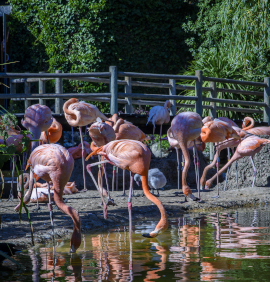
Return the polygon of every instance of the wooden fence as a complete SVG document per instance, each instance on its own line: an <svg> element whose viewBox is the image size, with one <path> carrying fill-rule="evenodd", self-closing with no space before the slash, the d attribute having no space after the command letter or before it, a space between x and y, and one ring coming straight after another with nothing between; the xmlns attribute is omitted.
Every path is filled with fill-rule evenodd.
<svg viewBox="0 0 270 282"><path fill-rule="evenodd" d="M80 98L85 100L106 102L110 103L110 111L112 115L118 111L118 104L125 104L125 113L132 113L133 109L133 105L163 105L165 100L171 100L172 106L171 111L171 115L175 115L178 108L195 108L195 111L201 115L203 109L209 109L213 118L215 117L218 110L234 111L246 113L252 113L263 114L263 121L270 125L270 78L265 78L263 82L242 81L222 78L204 77L202 71L196 71L194 76L190 76L163 74L157 74L126 72L119 72L115 66L110 66L109 72L81 73L63 73L59 70L54 73L10 73L0 74L0 78L5 78L10 80L10 94L0 94L0 99L24 100L26 109L30 104L30 100L38 100L39 104L44 104L46 99L55 99L55 113L62 114L63 99L68 99L73 97ZM110 84L110 93L63 93L63 80L72 80ZM226 99L221 99L217 98L217 92L224 92L252 96L258 96L262 98L260 102ZM232 89L216 88L216 82L258 87L263 91L253 91ZM132 87L164 88L169 90L167 95L161 94L132 93ZM55 93L46 93L45 85L46 81L55 79ZM256 107L255 109L233 107L217 106L216 103L231 104ZM177 95L176 90L195 90L195 96ZM39 93L31 93L31 83L38 83L39 85ZM16 86L19 82L24 84L24 93L16 93ZM195 81L195 86L177 84L183 80ZM139 81L140 78L147 80L151 80L155 79L169 82L166 83L156 82ZM210 91L210 98L202 97L205 91ZM203 87L203 81L210 81L210 87ZM124 92L118 92L118 85L124 85ZM196 102L193 104L180 103L184 100ZM209 102L209 105L203 105L203 101Z"/></svg>

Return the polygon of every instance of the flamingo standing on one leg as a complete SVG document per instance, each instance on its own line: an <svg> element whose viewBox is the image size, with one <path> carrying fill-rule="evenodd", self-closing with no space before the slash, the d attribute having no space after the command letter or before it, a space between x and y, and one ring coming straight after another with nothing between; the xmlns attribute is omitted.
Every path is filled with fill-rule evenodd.
<svg viewBox="0 0 270 282"><path fill-rule="evenodd" d="M237 139L241 139L241 138L229 123L222 121L218 119L213 120L215 121L210 121L205 123L201 130L201 138L203 142L211 142L216 143L225 141L227 139L232 138ZM218 147L216 147L217 151L217 162L216 164L217 168L217 172L218 174L219 166L219 158ZM216 197L219 197L219 186L218 184L217 195ZM218 182L218 177L217 179L217 184Z"/></svg>
<svg viewBox="0 0 270 282"><path fill-rule="evenodd" d="M71 175L74 165L74 160L68 150L60 145L56 144L45 144L36 148L31 154L28 161L28 166L29 164L31 168L30 173L30 183L28 192L25 195L23 200L26 205L29 201L32 193L33 187L33 173L47 182L49 188L49 182L52 181L54 188L54 201L58 208L63 212L71 217L73 221L74 225L73 232L70 243L71 247L70 252L75 252L79 247L81 243L81 232L80 228L81 226L80 219L79 215L77 211L71 207L67 206L64 202L62 197L64 188L68 181ZM15 209L17 211L19 210L20 206L19 204Z"/></svg>
<svg viewBox="0 0 270 282"><path fill-rule="evenodd" d="M250 136L241 141L241 142L237 147L235 152L230 161L219 171L217 176L215 175L210 179L206 181L206 185L204 185L208 188L210 188L215 178L219 176L221 174L235 161L246 156L250 156L250 159L252 163L254 171L254 176L252 186L253 188L255 181L256 173L257 173L252 157L262 149L264 145L270 143L270 140L258 137L259 136Z"/></svg>
<svg viewBox="0 0 270 282"><path fill-rule="evenodd" d="M98 154L105 157L107 161L119 167L124 170L129 170L134 177L134 174L138 174L142 176L142 186L145 196L151 201L157 205L159 209L161 214L161 218L154 231L153 231L148 234L144 234L143 236L148 237L155 237L164 231L168 228L168 224L167 215L164 207L160 201L154 196L149 192L148 183L148 174L151 158L151 153L149 149L142 143L138 141L130 140L116 140L111 142L106 145L101 147L89 155L86 159L87 160L90 156ZM131 217L131 210L132 206L131 202L132 192L132 187L133 181L131 181L129 195L129 199L128 206L130 219Z"/></svg>
<svg viewBox="0 0 270 282"><path fill-rule="evenodd" d="M25 112L24 118L21 122L23 126L29 130L33 135L32 139L40 139L41 133L41 132L45 131L46 132L49 128L51 125L53 121L52 114L50 108L45 105L36 104L27 108ZM32 150L38 146L38 141L36 141L31 143Z"/></svg>
<svg viewBox="0 0 270 282"><path fill-rule="evenodd" d="M151 121L152 121L153 127L153 137L154 139L155 126L156 124L160 125L160 149L161 147L161 143L162 127L163 123L169 123L170 119L170 114L168 109L170 109L171 105L170 101L169 100L165 101L163 108L162 106L156 106L152 107L149 113L149 117L147 121L146 125Z"/></svg>
<svg viewBox="0 0 270 282"><path fill-rule="evenodd" d="M53 117L53 121L51 125L48 130L48 137L45 132L42 132L40 138L40 143L43 144L47 144L49 139L49 143L55 143L59 141L62 135L62 125L54 118Z"/></svg>
<svg viewBox="0 0 270 282"><path fill-rule="evenodd" d="M178 143L182 151L185 160L185 164L182 173L182 189L185 196L185 201L187 201L186 196L195 201L200 200L197 198L193 195L191 190L187 183L186 179L188 170L190 165L190 158L188 150L188 141L192 141L199 137L201 132L201 128L203 125L202 120L199 114L191 112L184 112L175 116L171 124L171 132L173 137Z"/></svg>
<svg viewBox="0 0 270 282"><path fill-rule="evenodd" d="M82 131L82 126L85 126L90 124L96 121L97 117L101 118L103 120L108 120L108 118L103 114L99 111L97 107L91 104L79 100L75 98L70 99L64 103L63 108L63 112L64 110L65 117L70 126L74 127L78 126L79 128L81 140L82 148L82 157L84 154L84 147ZM83 157L82 159L83 171L84 187L83 191L86 191L85 168L85 161Z"/></svg>

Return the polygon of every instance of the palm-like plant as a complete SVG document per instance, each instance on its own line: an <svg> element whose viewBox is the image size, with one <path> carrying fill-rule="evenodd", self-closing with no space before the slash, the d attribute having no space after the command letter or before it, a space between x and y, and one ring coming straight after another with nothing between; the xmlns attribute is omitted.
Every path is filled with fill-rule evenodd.
<svg viewBox="0 0 270 282"><path fill-rule="evenodd" d="M197 52L194 57L187 70L182 74L189 75L194 75L195 70L202 70L205 77L212 77L251 81L257 81L262 82L264 77L269 76L269 71L270 59L268 59L270 46L270 20L268 7L268 1L255 1L227 0L215 2L213 9L215 14L212 18L209 14L211 10L205 10L205 6L201 5L201 10L196 21L192 27L195 32L199 33L200 46L197 47ZM262 97L256 96L238 94L234 94L227 92L217 92L217 98L226 99L257 101L262 101ZM235 89L255 91L262 91L262 89L248 86L244 86L228 83L216 83L217 88ZM218 111L218 116L223 115L236 118L241 116L241 113L225 111ZM225 104L217 103L217 106L246 108L245 106ZM201 23L208 24L210 30L207 35L202 33L206 28ZM209 17L209 23L204 23L204 15ZM210 92L203 92L203 97L210 97ZM203 87L210 87L209 82L203 82ZM262 119L261 115L253 114L256 119ZM203 114L208 115L210 110L204 110ZM194 95L194 92L189 91L186 95ZM204 102L203 105L209 105L209 102ZM194 85L195 82L189 84Z"/></svg>

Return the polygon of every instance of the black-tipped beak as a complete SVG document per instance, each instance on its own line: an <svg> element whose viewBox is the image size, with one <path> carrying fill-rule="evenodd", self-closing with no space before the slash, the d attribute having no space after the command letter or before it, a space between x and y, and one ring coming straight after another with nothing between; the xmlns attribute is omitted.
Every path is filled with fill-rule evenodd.
<svg viewBox="0 0 270 282"><path fill-rule="evenodd" d="M152 236L150 236L150 233L144 233L146 234L142 234L142 236L148 238L152 238Z"/></svg>

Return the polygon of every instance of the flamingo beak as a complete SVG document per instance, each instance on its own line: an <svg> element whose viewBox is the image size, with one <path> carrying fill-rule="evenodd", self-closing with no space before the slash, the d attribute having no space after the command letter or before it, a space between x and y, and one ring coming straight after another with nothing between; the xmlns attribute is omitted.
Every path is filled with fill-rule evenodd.
<svg viewBox="0 0 270 282"><path fill-rule="evenodd" d="M76 250L73 244L72 244L70 249L70 253L76 253Z"/></svg>
<svg viewBox="0 0 270 282"><path fill-rule="evenodd" d="M139 181L136 181L136 183L139 187L140 185Z"/></svg>

